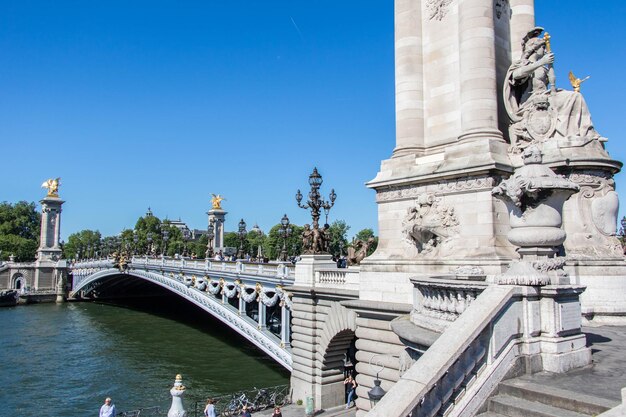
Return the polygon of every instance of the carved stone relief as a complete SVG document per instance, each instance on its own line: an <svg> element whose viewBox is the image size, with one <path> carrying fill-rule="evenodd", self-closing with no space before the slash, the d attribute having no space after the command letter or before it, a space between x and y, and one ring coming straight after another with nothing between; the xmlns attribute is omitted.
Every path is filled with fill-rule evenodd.
<svg viewBox="0 0 626 417"><path fill-rule="evenodd" d="M402 224L403 235L408 246L416 250L418 255L434 255L440 252L440 248L458 234L458 227L459 223L453 208L442 204L441 197L437 198L434 194L422 194L416 201L416 205L408 209Z"/></svg>
<svg viewBox="0 0 626 417"><path fill-rule="evenodd" d="M619 205L618 196L614 189L615 185L611 174L605 171L597 170L584 170L568 173L566 177L580 186L580 191L566 202L567 213L572 213L564 217L564 225L568 234L568 238L564 244L567 254L579 257L602 256L622 256L621 246L615 236Z"/></svg>
<svg viewBox="0 0 626 417"><path fill-rule="evenodd" d="M446 16L448 12L449 6L452 2L452 0L426 0L426 6L428 13L429 19L431 20L435 19L440 21Z"/></svg>

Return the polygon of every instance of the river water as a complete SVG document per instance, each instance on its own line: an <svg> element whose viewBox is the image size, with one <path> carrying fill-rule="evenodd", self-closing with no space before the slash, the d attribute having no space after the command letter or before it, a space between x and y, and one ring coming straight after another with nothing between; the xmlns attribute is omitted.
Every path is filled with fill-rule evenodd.
<svg viewBox="0 0 626 417"><path fill-rule="evenodd" d="M195 400L255 387L264 387L288 383L288 373L239 336L201 310L174 297L126 301L121 306L85 302L31 305L0 309L0 417L81 417L96 416L105 396L111 396L119 411L159 405L167 410L171 401L169 390L177 373L182 374L187 388L185 404L190 408Z"/></svg>

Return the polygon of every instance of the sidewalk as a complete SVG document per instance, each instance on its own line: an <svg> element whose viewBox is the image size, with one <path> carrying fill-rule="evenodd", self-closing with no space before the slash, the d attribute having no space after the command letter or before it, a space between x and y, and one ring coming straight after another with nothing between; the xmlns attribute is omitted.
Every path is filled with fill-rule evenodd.
<svg viewBox="0 0 626 417"><path fill-rule="evenodd" d="M354 407L346 410L344 405L327 410L319 411L314 416L331 417L354 417L356 414L356 408ZM281 410L283 417L305 417L305 410L304 406L289 405L282 408ZM274 409L270 409L261 412L253 413L253 416L258 417L268 417L272 415Z"/></svg>

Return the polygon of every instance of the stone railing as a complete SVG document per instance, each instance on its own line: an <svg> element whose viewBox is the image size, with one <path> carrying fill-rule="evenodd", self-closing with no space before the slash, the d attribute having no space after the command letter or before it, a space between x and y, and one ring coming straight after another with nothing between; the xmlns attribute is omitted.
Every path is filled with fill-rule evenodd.
<svg viewBox="0 0 626 417"><path fill-rule="evenodd" d="M480 303L472 303L463 315L459 316L423 355L401 378L376 406L366 415L380 417L404 416L409 415L416 417L442 415L451 415L452 409L458 406L462 396L466 395L468 390L474 386L487 367L489 356L493 321L510 300L514 292L513 288L493 286L484 291Z"/></svg>
<svg viewBox="0 0 626 417"><path fill-rule="evenodd" d="M134 257L131 262L136 265L157 266L168 267L210 272L223 272L237 274L255 275L269 277L276 277L286 279L293 279L295 275L295 269L293 265L288 263L259 263L239 261L196 260L157 258Z"/></svg>
<svg viewBox="0 0 626 417"><path fill-rule="evenodd" d="M197 274L203 274L211 272L218 273L222 272L227 274L242 275L249 276L252 280L254 277L273 278L285 281L292 281L295 276L295 266L289 263L259 263L236 261L194 260L162 258L133 257L129 264L131 267L147 269L162 269L173 271L186 271ZM102 259L98 260L84 260L73 263L71 268L75 270L111 268L113 264L111 259Z"/></svg>
<svg viewBox="0 0 626 417"><path fill-rule="evenodd" d="M414 310L412 314L412 319L424 327L440 332L444 330L464 312L487 286L484 280L477 280L453 279L449 277L432 277L428 278L411 278L414 288Z"/></svg>
<svg viewBox="0 0 626 417"><path fill-rule="evenodd" d="M438 416L457 417L475 415L501 380L515 370L519 372L537 372L542 370L559 373L591 363L591 353L580 330L581 322L579 297L585 287L564 285L537 287L498 285L488 285L477 297L402 376L396 384L388 387L389 391L367 415L371 417L427 417Z"/></svg>
<svg viewBox="0 0 626 417"><path fill-rule="evenodd" d="M350 290L359 290L359 270L352 268L345 268L341 269L320 269L315 272L315 286L323 288L340 288Z"/></svg>

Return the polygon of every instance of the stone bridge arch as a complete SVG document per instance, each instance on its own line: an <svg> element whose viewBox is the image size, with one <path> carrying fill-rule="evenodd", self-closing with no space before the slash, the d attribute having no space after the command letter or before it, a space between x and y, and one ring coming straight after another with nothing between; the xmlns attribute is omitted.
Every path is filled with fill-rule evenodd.
<svg viewBox="0 0 626 417"><path fill-rule="evenodd" d="M292 365L291 352L272 339L269 335L257 328L256 323L251 323L227 305L225 305L211 294L200 290L176 279L162 274L144 270L132 269L122 272L114 267L104 269L92 269L85 271L76 271L74 278L75 285L69 297L78 296L82 293L87 294L97 290L99 286L106 285L107 280L122 276L130 277L155 284L179 296L201 308L231 328L252 343L285 368L291 371Z"/></svg>
<svg viewBox="0 0 626 417"><path fill-rule="evenodd" d="M30 271L29 271L23 269L19 269L14 272L11 276L9 284L12 289L17 289L23 292L32 287L33 285L32 277Z"/></svg>
<svg viewBox="0 0 626 417"><path fill-rule="evenodd" d="M294 306L292 326L293 340L292 344L293 368L291 381L294 401L308 397L314 397L316 409L325 409L343 404L345 400L344 373L344 359L347 352L356 339L357 313L341 305L341 301L353 298L315 291L311 293L300 292L294 288Z"/></svg>

